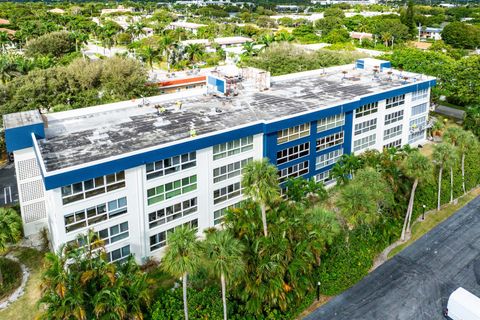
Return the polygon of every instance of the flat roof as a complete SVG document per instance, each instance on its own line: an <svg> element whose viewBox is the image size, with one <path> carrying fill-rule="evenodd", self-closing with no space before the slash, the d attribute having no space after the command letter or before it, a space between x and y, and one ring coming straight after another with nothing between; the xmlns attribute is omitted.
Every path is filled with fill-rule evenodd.
<svg viewBox="0 0 480 320"><path fill-rule="evenodd" d="M20 112L8 114L3 115L3 121L5 129L9 129L43 123L43 119L38 110L32 110L28 111Z"/></svg>
<svg viewBox="0 0 480 320"><path fill-rule="evenodd" d="M179 142L191 138L189 129L194 128L197 136L212 134L218 131L228 131L262 122L266 123L294 117L301 114L357 101L362 97L388 91L418 82L435 79L417 74L408 74L408 80L403 79L408 73L397 71L392 75L382 72L375 78L371 70L354 69L354 64L344 66L311 71L271 78L271 87L263 92L256 88L256 82L246 80L237 85L238 95L230 97L208 94L206 89L196 89L153 97L56 113L47 114L48 126L45 130L46 139L38 140L38 146L47 172L63 169L96 161L106 161L110 158Z"/></svg>

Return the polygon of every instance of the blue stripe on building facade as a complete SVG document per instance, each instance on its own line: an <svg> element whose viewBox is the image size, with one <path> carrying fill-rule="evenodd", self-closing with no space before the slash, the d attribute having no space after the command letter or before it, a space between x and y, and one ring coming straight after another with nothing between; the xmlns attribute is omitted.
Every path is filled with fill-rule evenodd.
<svg viewBox="0 0 480 320"><path fill-rule="evenodd" d="M365 97L351 103L330 107L294 117L266 124L258 124L206 137L201 137L188 141L146 152L67 172L48 176L44 176L45 186L47 190L124 170L177 155L210 147L222 143L248 136L263 133L264 137L263 144L263 156L269 158L272 163L276 165L276 152L310 140L310 155L282 164L280 168L288 167L302 161L309 160L309 173L303 177L307 178L328 170L328 167L315 171L316 156L325 152L316 152L316 139L344 129L344 136L343 150L346 155L352 152L353 111L365 104L428 88L435 85L435 79L380 93ZM277 131L310 122L310 136L279 145L277 143ZM341 113L345 113L345 126L334 128L317 134L317 120ZM328 153L336 148L328 148ZM30 143L27 147L32 145L29 132ZM41 134L37 134L38 138L42 138ZM17 135L22 136L23 131Z"/></svg>

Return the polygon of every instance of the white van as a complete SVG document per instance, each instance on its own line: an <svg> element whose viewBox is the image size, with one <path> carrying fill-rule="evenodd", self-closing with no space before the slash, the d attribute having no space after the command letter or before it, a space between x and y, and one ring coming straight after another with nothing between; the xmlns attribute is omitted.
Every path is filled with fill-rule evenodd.
<svg viewBox="0 0 480 320"><path fill-rule="evenodd" d="M461 287L458 287L450 296L448 301L447 308L444 312L444 314L448 319L457 320L480 320L480 298Z"/></svg>

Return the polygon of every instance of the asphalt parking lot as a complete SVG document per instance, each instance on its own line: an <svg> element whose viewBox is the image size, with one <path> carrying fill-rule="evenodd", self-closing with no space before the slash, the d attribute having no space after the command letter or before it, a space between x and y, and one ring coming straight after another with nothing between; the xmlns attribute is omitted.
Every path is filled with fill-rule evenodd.
<svg viewBox="0 0 480 320"><path fill-rule="evenodd" d="M449 295L460 286L480 297L480 196L466 206L397 255L378 268L354 286L315 311L304 319L311 320L315 319L324 320L391 319L406 320L437 320L445 319L442 314L442 310L446 307Z"/></svg>
<svg viewBox="0 0 480 320"><path fill-rule="evenodd" d="M18 192L15 173L15 168L13 163L4 166L0 168L0 207L10 205L18 202Z"/></svg>

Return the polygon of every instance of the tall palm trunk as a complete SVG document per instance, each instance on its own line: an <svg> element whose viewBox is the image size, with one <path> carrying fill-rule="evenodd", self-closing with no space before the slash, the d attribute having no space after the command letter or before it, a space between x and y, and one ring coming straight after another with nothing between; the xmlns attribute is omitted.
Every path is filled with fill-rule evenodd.
<svg viewBox="0 0 480 320"><path fill-rule="evenodd" d="M266 205L262 203L260 206L261 206L262 218L263 227L264 235L266 238L268 235L267 225L266 212Z"/></svg>
<svg viewBox="0 0 480 320"><path fill-rule="evenodd" d="M401 241L405 240L405 234L407 230L407 222L408 224L408 231L410 228L411 212L413 211L413 207L414 199L415 194L418 183L418 179L415 179L414 183L412 187L409 203L407 209L407 211L404 222L401 235Z"/></svg>
<svg viewBox="0 0 480 320"><path fill-rule="evenodd" d="M3 286L3 274L1 268L0 269L0 286Z"/></svg>
<svg viewBox="0 0 480 320"><path fill-rule="evenodd" d="M464 167L465 159L465 153L462 153L461 165L462 175L462 183L463 193L466 194L465 179L465 171Z"/></svg>
<svg viewBox="0 0 480 320"><path fill-rule="evenodd" d="M225 276L222 272L221 277L222 297L223 307L224 316L224 320L227 320L227 311L226 294L226 283Z"/></svg>
<svg viewBox="0 0 480 320"><path fill-rule="evenodd" d="M443 165L441 165L439 171L438 185L437 202L437 211L441 210L440 209L441 203L441 185L443 169Z"/></svg>
<svg viewBox="0 0 480 320"><path fill-rule="evenodd" d="M188 320L188 312L187 295L187 278L188 274L185 272L182 279L183 285L183 298L184 308L185 320Z"/></svg>
<svg viewBox="0 0 480 320"><path fill-rule="evenodd" d="M450 203L454 202L453 201L453 166L451 166L450 169L450 188L451 186L450 195Z"/></svg>
<svg viewBox="0 0 480 320"><path fill-rule="evenodd" d="M413 214L413 210L414 200L416 189L418 185L418 180L415 180L414 184L412 187L412 191L409 203L409 218L407 228L407 230L405 231L410 232L411 230L411 219Z"/></svg>

